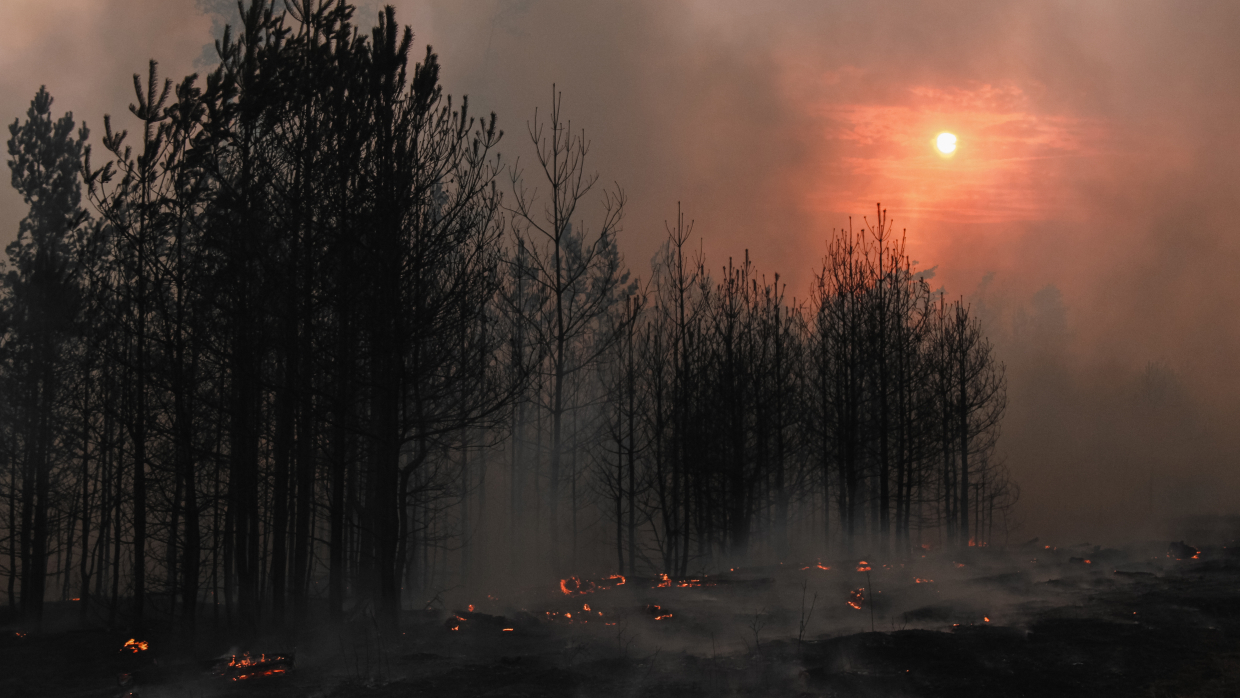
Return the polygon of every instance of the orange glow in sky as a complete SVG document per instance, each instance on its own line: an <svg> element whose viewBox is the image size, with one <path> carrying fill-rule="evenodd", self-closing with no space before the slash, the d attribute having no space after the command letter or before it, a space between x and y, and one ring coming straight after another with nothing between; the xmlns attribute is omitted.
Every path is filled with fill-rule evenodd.
<svg viewBox="0 0 1240 698"><path fill-rule="evenodd" d="M949 89L913 85L899 98L873 103L822 103L817 109L823 120L821 149L837 166L820 169L819 180L807 194L807 206L825 212L868 212L880 199L886 208L901 215L905 222L978 223L998 224L1059 218L1073 179L1058 176L1095 152L1108 140L1105 125L1070 116L1042 114L1032 107L1028 94L1016 85L970 84ZM956 135L934 127L946 123L957 124L960 131L970 134L968 152L960 151ZM934 150L927 153L927 136L932 134Z"/></svg>

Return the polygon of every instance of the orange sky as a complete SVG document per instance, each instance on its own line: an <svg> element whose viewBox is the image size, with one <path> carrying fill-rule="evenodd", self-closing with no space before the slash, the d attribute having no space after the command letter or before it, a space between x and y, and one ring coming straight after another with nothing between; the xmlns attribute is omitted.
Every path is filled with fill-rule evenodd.
<svg viewBox="0 0 1240 698"><path fill-rule="evenodd" d="M854 2L705 0L478 0L395 0L399 18L440 53L447 92L470 95L474 110L499 112L505 158L530 157L525 121L548 103L553 82L563 91L566 114L592 139L591 161L604 182L619 182L630 196L622 247L633 270L643 276L679 200L696 223L712 267L749 249L760 270L781 272L791 295L803 298L831 228L871 215L878 200L908 236L910 252L949 294L967 297L980 309L1009 367L1011 403L1002 449L1026 492L1022 510L1030 533L1125 530L1149 515L1149 483L1164 493L1152 514L1171 516L1195 508L1235 507L1239 412L1240 242L1233 205L1240 189L1240 3L1133 1ZM41 84L99 134L103 112L123 121L132 98L130 76L156 57L171 78L197 69L232 0L6 0L0 4L0 115L11 123ZM1138 447L1127 412L1135 380L1150 361L1165 361L1182 381L1194 416L1191 452L1174 436ZM22 213L20 200L6 187L0 193L0 238L11 239ZM940 130L958 134L958 152L945 160L932 149ZM1028 327L1063 327L1034 337ZM361 2L368 17L380 3Z"/></svg>

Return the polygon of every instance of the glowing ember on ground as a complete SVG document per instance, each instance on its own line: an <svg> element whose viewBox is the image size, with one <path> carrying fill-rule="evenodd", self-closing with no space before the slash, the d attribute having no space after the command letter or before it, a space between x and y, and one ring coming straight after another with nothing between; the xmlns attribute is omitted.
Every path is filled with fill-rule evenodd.
<svg viewBox="0 0 1240 698"><path fill-rule="evenodd" d="M932 583L935 581L931 579L924 579L919 577L915 577L915 583Z"/></svg>
<svg viewBox="0 0 1240 698"><path fill-rule="evenodd" d="M984 616L984 622L990 622L990 620L988 616Z"/></svg>
<svg viewBox="0 0 1240 698"><path fill-rule="evenodd" d="M560 586L562 591L565 595L592 593L595 589L594 584L588 581L584 581L575 576L561 580Z"/></svg>
<svg viewBox="0 0 1240 698"><path fill-rule="evenodd" d="M865 561L861 561L858 563L857 572L866 572L871 571L871 567L869 563Z"/></svg>
<svg viewBox="0 0 1240 698"><path fill-rule="evenodd" d="M239 656L233 654L229 662L216 672L225 675L230 672L238 672L230 679L234 681L243 680L261 676L272 676L286 673L291 666L292 658L279 655L273 655L269 658L265 653L254 657L247 652Z"/></svg>
<svg viewBox="0 0 1240 698"><path fill-rule="evenodd" d="M672 613L658 605L650 604L645 607L645 611L653 616L655 620L661 620L674 617Z"/></svg>
<svg viewBox="0 0 1240 698"><path fill-rule="evenodd" d="M622 575L614 574L607 577L594 581L574 576L561 580L560 587L562 592L567 595L591 593L595 591L608 589L614 586L620 586L626 584L626 578Z"/></svg>
<svg viewBox="0 0 1240 698"><path fill-rule="evenodd" d="M820 561L812 565L808 565L799 569L803 570L801 571L817 568L817 569L829 571L832 568L829 566L824 566Z"/></svg>
<svg viewBox="0 0 1240 698"><path fill-rule="evenodd" d="M864 592L865 588L857 588L859 589L849 591L849 599L846 603L854 609L861 610L865 600Z"/></svg>
<svg viewBox="0 0 1240 698"><path fill-rule="evenodd" d="M578 624L582 624L589 623L591 619L590 612L597 615L596 621L604 619L604 613L601 611L593 611L588 604L584 604L584 612L573 612L545 611L544 614L547 621L555 623ZM615 623L607 623L611 626Z"/></svg>
<svg viewBox="0 0 1240 698"><path fill-rule="evenodd" d="M136 654L137 653L149 649L149 643L145 641L138 641L135 639L129 639L119 651L123 652L127 649Z"/></svg>

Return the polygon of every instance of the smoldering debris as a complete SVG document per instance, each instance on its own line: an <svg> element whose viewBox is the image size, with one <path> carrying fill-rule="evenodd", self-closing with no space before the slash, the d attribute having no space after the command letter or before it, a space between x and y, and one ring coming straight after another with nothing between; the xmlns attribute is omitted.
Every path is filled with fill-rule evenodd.
<svg viewBox="0 0 1240 698"><path fill-rule="evenodd" d="M72 666L62 688L80 695L113 694L118 672L127 674L123 690L150 697L225 696L239 690L277 696L433 696L541 695L571 698L626 696L962 696L1008 694L1034 696L1184 694L1240 678L1240 665L1229 659L1229 637L1240 631L1240 609L1233 592L1240 579L1240 561L1222 546L1196 548L1198 557L1174 558L1164 542L1119 550L1062 548L925 552L901 560L839 559L701 574L676 582L656 576L567 595L557 579L505 599L502 591L473 600L449 600L451 611L406 613L397 634L382 634L376 622L358 622L301 637L294 652L253 651L281 646L271 639L231 648L211 662L187 662L158 631L137 639L103 634L11 636L4 640L0 693L35 696L48 675ZM1072 560L1079 552L1100 555L1090 564Z"/></svg>

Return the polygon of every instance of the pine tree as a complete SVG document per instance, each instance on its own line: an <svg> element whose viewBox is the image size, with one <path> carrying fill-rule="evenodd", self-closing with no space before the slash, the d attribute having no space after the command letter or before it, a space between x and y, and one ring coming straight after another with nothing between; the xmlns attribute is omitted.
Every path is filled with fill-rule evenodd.
<svg viewBox="0 0 1240 698"><path fill-rule="evenodd" d="M66 365L66 344L73 338L79 297L73 261L74 238L88 216L81 208L81 184L78 165L88 132L85 126L76 131L71 112L54 122L51 113L52 96L42 86L32 101L24 125L17 119L9 128L8 152L13 185L31 209L20 225L17 239L7 247L11 267L3 278L6 328L3 340L6 381L18 407L11 423L14 448L10 455L20 466L21 517L20 540L21 570L21 614L27 622L41 621L47 571L49 504L53 472L61 462L59 411L63 397L61 387Z"/></svg>

